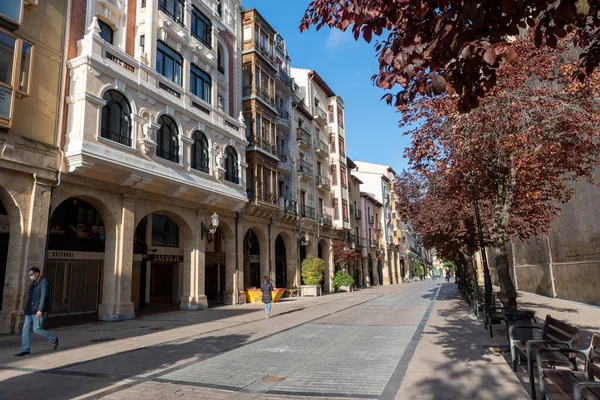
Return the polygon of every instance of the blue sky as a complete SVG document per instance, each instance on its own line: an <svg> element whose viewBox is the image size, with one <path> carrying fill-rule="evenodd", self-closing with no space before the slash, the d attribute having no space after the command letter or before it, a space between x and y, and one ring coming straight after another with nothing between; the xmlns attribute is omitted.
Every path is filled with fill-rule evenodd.
<svg viewBox="0 0 600 400"><path fill-rule="evenodd" d="M357 43L349 31L343 32L325 27L318 32L312 27L310 31L300 34L298 29L299 23L310 0L243 0L243 8L256 8L263 16L286 40L292 61L292 66L316 70L336 93L344 99L346 105L347 153L352 159L391 165L398 173L407 166L401 154L408 143L408 139L402 135L398 125L399 115L394 108L379 100L385 92L372 84L371 76L378 71L378 64L374 48L375 38L370 45L360 39Z"/></svg>

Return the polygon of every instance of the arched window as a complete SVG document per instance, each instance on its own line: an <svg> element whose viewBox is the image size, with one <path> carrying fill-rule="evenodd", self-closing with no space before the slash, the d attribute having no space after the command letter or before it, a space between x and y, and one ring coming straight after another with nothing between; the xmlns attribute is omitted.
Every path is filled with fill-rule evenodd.
<svg viewBox="0 0 600 400"><path fill-rule="evenodd" d="M209 173L209 155L208 142L204 134L199 131L195 131L192 137L194 141L191 151L192 153L191 168L207 173Z"/></svg>
<svg viewBox="0 0 600 400"><path fill-rule="evenodd" d="M103 97L106 103L102 109L101 126L101 137L120 143L127 146L132 146L131 131L131 109L128 101L120 92L113 90L108 90Z"/></svg>
<svg viewBox="0 0 600 400"><path fill-rule="evenodd" d="M157 156L179 164L179 143L177 126L174 120L170 116L163 115L157 121L160 126L160 128L157 133L157 150L156 154Z"/></svg>
<svg viewBox="0 0 600 400"><path fill-rule="evenodd" d="M239 184L238 158L235 150L231 146L227 146L225 153L226 157L225 164L225 180L229 181L233 183Z"/></svg>

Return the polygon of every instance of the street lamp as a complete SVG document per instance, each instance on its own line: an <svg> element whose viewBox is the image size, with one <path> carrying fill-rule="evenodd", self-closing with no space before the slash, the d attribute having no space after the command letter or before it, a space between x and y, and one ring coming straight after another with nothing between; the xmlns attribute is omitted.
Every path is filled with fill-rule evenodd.
<svg viewBox="0 0 600 400"><path fill-rule="evenodd" d="M215 211L211 217L211 224L208 228L202 221L201 226L201 239L204 239L204 236L208 234L214 234L218 228L220 219L220 217Z"/></svg>
<svg viewBox="0 0 600 400"><path fill-rule="evenodd" d="M303 246L307 246L309 242L310 238L308 233L306 231L304 235L300 237L299 242L300 245Z"/></svg>
<svg viewBox="0 0 600 400"><path fill-rule="evenodd" d="M483 235L482 225L480 215L478 200L475 186L472 182L470 176L469 178L470 190L474 204L477 227L478 230L479 242L481 252L482 262L484 270L484 279L485 297L485 301L487 305L492 305L492 287L491 278L489 270L485 248L485 243Z"/></svg>

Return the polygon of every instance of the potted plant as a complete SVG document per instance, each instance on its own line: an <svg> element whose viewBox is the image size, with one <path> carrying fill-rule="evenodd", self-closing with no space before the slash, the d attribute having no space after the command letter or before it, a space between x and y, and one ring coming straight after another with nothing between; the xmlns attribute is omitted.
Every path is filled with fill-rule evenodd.
<svg viewBox="0 0 600 400"><path fill-rule="evenodd" d="M335 291L341 290L343 291L352 292L355 282L353 277L347 272L342 270L338 270L332 280L332 284Z"/></svg>
<svg viewBox="0 0 600 400"><path fill-rule="evenodd" d="M423 279L424 273L424 268L422 264L418 261L414 260L412 264L412 267L413 279L418 278L418 280L419 280Z"/></svg>
<svg viewBox="0 0 600 400"><path fill-rule="evenodd" d="M303 297L308 296L321 296L321 283L323 279L325 267L324 261L320 258L309 255L302 261L301 268L301 272L304 284L305 285L301 285L301 292Z"/></svg>

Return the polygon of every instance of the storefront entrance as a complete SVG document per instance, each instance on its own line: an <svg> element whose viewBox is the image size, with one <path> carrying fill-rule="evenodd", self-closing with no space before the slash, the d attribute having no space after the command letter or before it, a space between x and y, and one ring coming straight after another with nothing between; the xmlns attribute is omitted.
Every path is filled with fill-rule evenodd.
<svg viewBox="0 0 600 400"><path fill-rule="evenodd" d="M48 278L50 286L50 300L48 317L82 315L96 315L101 298L101 279L104 259L105 241L105 232L103 220L100 214L90 203L78 198L69 198L60 204L53 212L50 223L50 229L48 262L44 275Z"/></svg>
<svg viewBox="0 0 600 400"><path fill-rule="evenodd" d="M177 270L178 264L172 263L160 263L152 262L150 269L151 272L150 277L150 304L154 306L160 306L174 303L174 283L175 281L174 276Z"/></svg>
<svg viewBox="0 0 600 400"><path fill-rule="evenodd" d="M167 216L159 214L149 214L138 223L134 238L134 260L132 274L132 286L131 299L136 309L160 307L179 304L182 288L182 279L181 279L183 260L182 250L179 246L180 240L179 226L174 220Z"/></svg>
<svg viewBox="0 0 600 400"><path fill-rule="evenodd" d="M225 253L206 252L205 257L206 261L205 268L205 293L209 306L213 306L219 304L223 304L225 295L226 285L226 257Z"/></svg>

